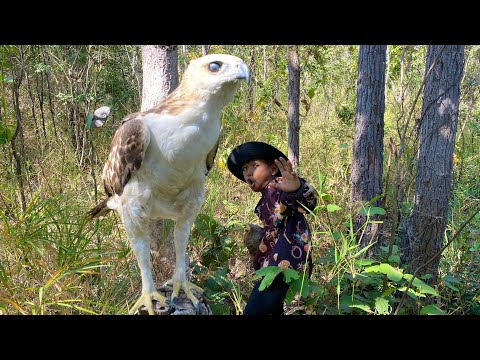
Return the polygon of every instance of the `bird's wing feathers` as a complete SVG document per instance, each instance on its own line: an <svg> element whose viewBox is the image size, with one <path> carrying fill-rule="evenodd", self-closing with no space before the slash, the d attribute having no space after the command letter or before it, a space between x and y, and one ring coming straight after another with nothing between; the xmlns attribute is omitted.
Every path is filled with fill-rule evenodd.
<svg viewBox="0 0 480 360"><path fill-rule="evenodd" d="M220 138L219 138L216 143L215 145L212 149L207 155L206 161L207 173L210 171L213 166L215 157L216 155L219 144L219 142Z"/></svg>
<svg viewBox="0 0 480 360"><path fill-rule="evenodd" d="M122 124L113 137L110 147L110 151L108 159L104 167L102 177L105 191L109 197L114 194L121 195L126 184L129 180L134 172L138 170L142 164L146 148L149 142L149 138L148 133L143 121L140 117L136 117L139 113L127 116L122 122Z"/></svg>

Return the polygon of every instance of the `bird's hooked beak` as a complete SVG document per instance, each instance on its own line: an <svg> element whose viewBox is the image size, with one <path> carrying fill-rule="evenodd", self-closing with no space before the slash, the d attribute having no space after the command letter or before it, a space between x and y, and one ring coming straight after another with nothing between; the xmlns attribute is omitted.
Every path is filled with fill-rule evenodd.
<svg viewBox="0 0 480 360"><path fill-rule="evenodd" d="M250 75L249 70L247 66L244 62L240 62L238 66L239 70L239 74L237 78L240 79L245 79L248 84L250 80Z"/></svg>

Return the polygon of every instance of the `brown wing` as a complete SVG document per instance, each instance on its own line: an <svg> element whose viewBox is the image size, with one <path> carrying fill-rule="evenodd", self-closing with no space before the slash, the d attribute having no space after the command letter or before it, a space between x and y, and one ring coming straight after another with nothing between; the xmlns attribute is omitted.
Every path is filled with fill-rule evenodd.
<svg viewBox="0 0 480 360"><path fill-rule="evenodd" d="M147 130L142 119L130 116L123 120L122 124L115 134L110 145L110 151L108 159L103 170L102 178L105 191L108 196L115 194L121 195L125 186L131 177L133 173L139 169L143 161L145 150L148 144Z"/></svg>
<svg viewBox="0 0 480 360"><path fill-rule="evenodd" d="M208 173L213 166L215 157L216 155L219 144L219 139L218 139L215 145L212 149L207 155L206 161L207 173L208 175Z"/></svg>

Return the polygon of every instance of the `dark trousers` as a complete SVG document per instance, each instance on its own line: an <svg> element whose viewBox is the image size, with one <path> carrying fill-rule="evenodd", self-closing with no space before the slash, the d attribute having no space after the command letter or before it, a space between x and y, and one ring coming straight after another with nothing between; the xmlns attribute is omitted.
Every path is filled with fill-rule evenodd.
<svg viewBox="0 0 480 360"><path fill-rule="evenodd" d="M279 315L283 314L283 304L289 285L285 283L283 274L279 274L275 278L271 285L266 288L262 291L258 291L262 278L257 282L254 287L247 302L246 306L243 312L244 315Z"/></svg>

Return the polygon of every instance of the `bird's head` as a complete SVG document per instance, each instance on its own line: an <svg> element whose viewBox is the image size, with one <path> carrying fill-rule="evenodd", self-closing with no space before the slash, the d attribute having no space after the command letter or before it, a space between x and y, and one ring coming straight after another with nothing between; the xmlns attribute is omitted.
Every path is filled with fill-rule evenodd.
<svg viewBox="0 0 480 360"><path fill-rule="evenodd" d="M249 69L242 59L235 56L224 54L210 54L191 61L182 78L182 84L187 86L198 95L203 96L220 96L224 101L224 105L231 101L239 85L241 80L246 80L248 84L250 77Z"/></svg>

